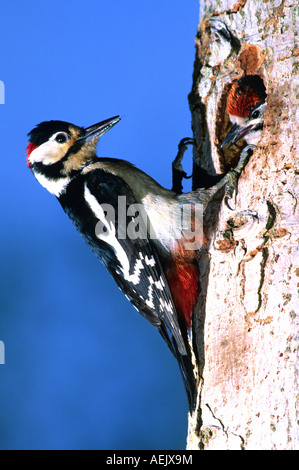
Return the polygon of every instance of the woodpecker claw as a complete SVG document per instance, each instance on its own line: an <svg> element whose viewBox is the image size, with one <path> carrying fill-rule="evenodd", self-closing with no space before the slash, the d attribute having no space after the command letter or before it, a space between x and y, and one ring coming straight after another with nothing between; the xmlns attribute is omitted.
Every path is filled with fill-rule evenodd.
<svg viewBox="0 0 299 470"><path fill-rule="evenodd" d="M172 175L173 183L172 190L177 193L180 194L183 188L182 184L182 180L192 178L192 173L189 177L183 169L181 162L182 162L184 154L188 147L188 145L196 145L195 139L187 137L182 139L179 143L178 148L178 152L172 164Z"/></svg>
<svg viewBox="0 0 299 470"><path fill-rule="evenodd" d="M233 169L228 175L228 180L225 187L225 196L224 201L226 206L231 210L235 210L236 204L236 198L238 190L238 175ZM229 201L234 197L234 207L233 209L229 203Z"/></svg>
<svg viewBox="0 0 299 470"><path fill-rule="evenodd" d="M230 205L228 201L234 197L235 201L235 208L236 206L236 198L238 191L238 180L240 175L247 164L253 152L256 147L255 145L248 145L242 150L239 161L237 166L227 174L227 182L225 188L225 196L224 201L226 206L231 210L235 210Z"/></svg>
<svg viewBox="0 0 299 470"><path fill-rule="evenodd" d="M236 204L234 208L232 208L228 201L229 201L229 198L230 197L226 196L225 195L224 202L226 206L229 210L234 211L236 208Z"/></svg>
<svg viewBox="0 0 299 470"><path fill-rule="evenodd" d="M183 146L190 145L188 144L193 144L194 146L195 142L195 140L196 139L187 137L180 140L179 145L178 144L179 149Z"/></svg>

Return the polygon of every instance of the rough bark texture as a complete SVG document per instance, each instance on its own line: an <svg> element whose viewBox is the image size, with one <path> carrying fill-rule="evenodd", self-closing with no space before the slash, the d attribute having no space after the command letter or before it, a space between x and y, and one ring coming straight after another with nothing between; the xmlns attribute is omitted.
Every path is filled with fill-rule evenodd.
<svg viewBox="0 0 299 470"><path fill-rule="evenodd" d="M197 412L189 420L188 449L299 449L298 402L298 300L297 293L299 277L298 258L298 178L299 170L297 157L299 85L297 67L298 48L296 41L297 2L289 0L248 0L236 1L204 0L200 6L201 17L196 42L196 53L193 88L189 98L194 134L199 145L194 154L194 167L199 181L201 177L198 165L218 173L226 171L237 162L242 144L224 152L220 145L230 126L225 108L227 91L232 80L247 74L258 74L263 78L267 91L267 108L262 139L241 176L235 211L230 211L220 202L213 204L207 217L212 228L209 247L201 257L201 296L194 331L200 362L200 380ZM222 21L232 35L230 41L218 41L216 20Z"/></svg>

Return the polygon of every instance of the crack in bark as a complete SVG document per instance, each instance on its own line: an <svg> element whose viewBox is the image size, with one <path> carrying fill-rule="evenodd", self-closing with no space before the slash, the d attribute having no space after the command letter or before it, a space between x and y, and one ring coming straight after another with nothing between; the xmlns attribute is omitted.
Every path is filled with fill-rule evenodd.
<svg viewBox="0 0 299 470"><path fill-rule="evenodd" d="M212 415L212 417L220 423L222 430L227 437L228 437L228 434L221 419L216 417L212 409L208 403L206 403L207 408L208 408Z"/></svg>
<svg viewBox="0 0 299 470"><path fill-rule="evenodd" d="M266 247L264 247L262 251L262 260L260 264L260 280L257 292L258 300L258 304L256 309L255 312L256 313L259 311L262 305L262 295L261 293L264 282L265 276L265 268L266 264L269 254L268 248Z"/></svg>
<svg viewBox="0 0 299 470"><path fill-rule="evenodd" d="M241 442L240 445L240 449L242 450L246 450L245 445L245 440L240 434L232 433L234 435L239 438L240 438Z"/></svg>
<svg viewBox="0 0 299 470"><path fill-rule="evenodd" d="M273 227L275 223L277 214L276 215L276 210L274 206L270 201L266 201L269 215L266 224L266 229L263 235L264 240L262 252L262 260L260 264L260 280L257 293L258 297L258 305L255 311L256 314L260 309L262 305L262 290L264 282L265 276L265 267L269 256L269 252L268 247L265 246L268 241L270 237L269 232Z"/></svg>
<svg viewBox="0 0 299 470"><path fill-rule="evenodd" d="M218 421L224 434L225 434L227 441L229 438L229 434L230 434L239 438L241 442L240 443L240 448L241 450L245 450L245 439L239 434L233 432L229 432L227 427L226 429L222 420L216 416L211 407L207 402L206 405L212 415L213 418ZM210 428L206 428L203 437L207 438L208 436L208 440L212 438L213 434L212 430ZM207 436L207 430L211 431L210 432Z"/></svg>

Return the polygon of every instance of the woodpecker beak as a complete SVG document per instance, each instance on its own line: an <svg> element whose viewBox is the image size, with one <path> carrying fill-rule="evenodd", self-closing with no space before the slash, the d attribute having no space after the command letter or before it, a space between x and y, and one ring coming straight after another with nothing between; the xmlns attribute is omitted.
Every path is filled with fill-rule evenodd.
<svg viewBox="0 0 299 470"><path fill-rule="evenodd" d="M89 142L95 139L96 138L98 138L104 134L109 130L122 119L121 118L120 116L116 116L100 122L96 124L84 129L84 133L80 138L79 136L78 140L82 140L85 142Z"/></svg>
<svg viewBox="0 0 299 470"><path fill-rule="evenodd" d="M232 145L245 136L254 126L250 124L250 125L243 127L239 126L237 123L234 123L232 127L222 143L221 147L223 148L226 144L227 145L227 149L231 147Z"/></svg>

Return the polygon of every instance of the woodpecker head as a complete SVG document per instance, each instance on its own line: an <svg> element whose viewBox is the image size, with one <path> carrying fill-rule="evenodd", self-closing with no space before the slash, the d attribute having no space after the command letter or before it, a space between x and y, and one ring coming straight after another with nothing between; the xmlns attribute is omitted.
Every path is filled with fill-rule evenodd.
<svg viewBox="0 0 299 470"><path fill-rule="evenodd" d="M263 127L265 108L266 110L266 90L262 79L256 75L247 75L233 82L228 95L227 104L227 111L233 126L223 141L222 146L223 148L226 144L228 148L241 139L245 140L247 144L256 144L260 139Z"/></svg>
<svg viewBox="0 0 299 470"><path fill-rule="evenodd" d="M29 141L26 149L27 157L27 164L41 184L58 197L75 174L82 169L82 167L96 156L96 146L100 137L120 121L120 117L116 116L86 128L81 127L62 121L47 121L41 123L28 133Z"/></svg>

